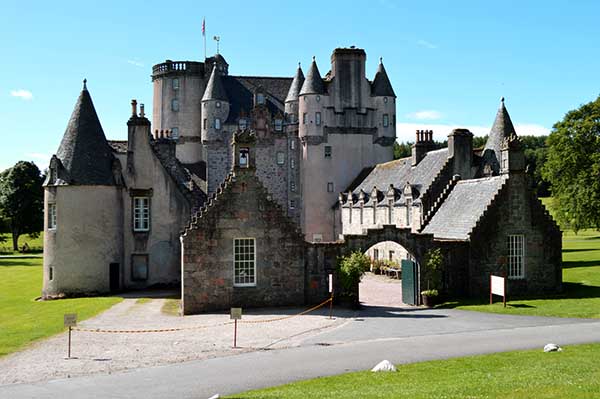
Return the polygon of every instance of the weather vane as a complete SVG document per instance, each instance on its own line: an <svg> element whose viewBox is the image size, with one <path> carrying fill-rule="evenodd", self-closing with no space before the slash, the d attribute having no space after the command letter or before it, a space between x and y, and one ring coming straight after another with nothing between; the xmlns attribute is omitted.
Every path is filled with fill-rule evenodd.
<svg viewBox="0 0 600 399"><path fill-rule="evenodd" d="M219 50L220 36L214 36L213 39L214 40L216 41L217 47L216 53L219 54Z"/></svg>

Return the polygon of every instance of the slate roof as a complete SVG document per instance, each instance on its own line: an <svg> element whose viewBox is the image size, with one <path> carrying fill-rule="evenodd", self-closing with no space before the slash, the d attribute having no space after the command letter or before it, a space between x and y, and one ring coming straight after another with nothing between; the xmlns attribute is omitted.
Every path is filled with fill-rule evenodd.
<svg viewBox="0 0 600 399"><path fill-rule="evenodd" d="M284 102L292 82L292 78L272 77L234 76L225 76L221 78L227 95L230 100L230 109L228 118L226 123L233 123L239 116L242 109L248 114L254 107L254 94L259 88L263 90L266 96L266 105L272 114L283 113L284 109Z"/></svg>
<svg viewBox="0 0 600 399"><path fill-rule="evenodd" d="M294 77L285 100L286 101L293 101L298 100L299 94L305 79L302 69L299 63L296 74Z"/></svg>
<svg viewBox="0 0 600 399"><path fill-rule="evenodd" d="M497 112L497 114L484 148L484 156L487 162L492 164L495 171L498 172L499 166L499 162L501 158L501 148L504 139L513 136L517 136L509 114L504 103L504 99L502 97L500 106Z"/></svg>
<svg viewBox="0 0 600 399"><path fill-rule="evenodd" d="M228 98L222 82L221 80L221 76L218 71L217 68L213 68L211 75L208 82L203 96L201 101L212 100L217 100L228 101Z"/></svg>
<svg viewBox="0 0 600 399"><path fill-rule="evenodd" d="M444 239L468 240L469 236L476 224L495 197L501 188L506 179L504 175L484 178L464 180L458 182L449 195L434 215L429 223L422 232L428 234L433 234L435 238Z"/></svg>
<svg viewBox="0 0 600 399"><path fill-rule="evenodd" d="M107 142L112 149L113 152L118 153L127 153L127 140L107 140Z"/></svg>
<svg viewBox="0 0 600 399"><path fill-rule="evenodd" d="M56 155L60 160L68 176L68 184L77 185L115 185L112 170L112 163L114 159L112 149L108 144L90 95L84 82L84 87L77 101L62 140Z"/></svg>
<svg viewBox="0 0 600 399"><path fill-rule="evenodd" d="M376 186L378 190L386 191L392 183L396 189L401 189L408 183L418 190L420 196L431 184L448 159L448 149L444 148L437 150L431 151L414 167L411 166L411 158L404 158L377 165L359 185L353 191L356 195L362 190L368 193Z"/></svg>
<svg viewBox="0 0 600 399"><path fill-rule="evenodd" d="M326 93L326 89L315 60L313 56L313 60L299 94L301 95L308 94L322 94Z"/></svg>
<svg viewBox="0 0 600 399"><path fill-rule="evenodd" d="M372 83L371 84L371 96L385 96L396 97L394 92L390 81L386 71L380 58L379 66Z"/></svg>

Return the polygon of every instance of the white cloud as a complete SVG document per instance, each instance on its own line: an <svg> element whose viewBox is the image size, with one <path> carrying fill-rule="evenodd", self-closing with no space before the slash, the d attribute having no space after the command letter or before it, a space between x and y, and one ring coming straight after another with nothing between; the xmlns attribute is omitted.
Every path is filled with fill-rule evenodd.
<svg viewBox="0 0 600 399"><path fill-rule="evenodd" d="M32 100L33 98L33 94L28 90L23 89L19 89L17 90L11 90L10 93L11 96L20 98L24 100Z"/></svg>
<svg viewBox="0 0 600 399"><path fill-rule="evenodd" d="M431 49L437 49L437 45L422 39L421 39L417 41L417 45Z"/></svg>
<svg viewBox="0 0 600 399"><path fill-rule="evenodd" d="M407 117L411 119L424 120L435 120L439 119L443 116L442 115L439 111L431 110L421 110L423 111L418 111L407 115Z"/></svg>
<svg viewBox="0 0 600 399"><path fill-rule="evenodd" d="M420 123L397 123L397 140L400 142L415 141L415 130L433 130L434 134L434 140L442 141L447 139L448 134L454 129L461 128L467 129L472 132L475 136L484 136L490 133L491 126L471 125L434 124ZM550 129L538 124L515 124L515 129L518 135L532 135L537 136L550 134Z"/></svg>
<svg viewBox="0 0 600 399"><path fill-rule="evenodd" d="M144 67L144 64L138 60L130 59L126 61L128 62L126 63L133 65L137 67Z"/></svg>

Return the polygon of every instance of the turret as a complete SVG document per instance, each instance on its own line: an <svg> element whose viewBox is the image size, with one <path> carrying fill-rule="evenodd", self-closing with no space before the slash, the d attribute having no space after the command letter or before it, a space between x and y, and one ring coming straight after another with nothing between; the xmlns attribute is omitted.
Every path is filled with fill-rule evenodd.
<svg viewBox="0 0 600 399"><path fill-rule="evenodd" d="M299 95L305 79L300 63L298 63L298 67L287 95L285 101L285 106L286 122L291 123L298 123L298 119Z"/></svg>
<svg viewBox="0 0 600 399"><path fill-rule="evenodd" d="M201 101L203 118L202 123L202 142L219 140L223 140L222 133L223 126L229 114L229 110L230 106L227 95L221 80L221 76L217 69L216 63L211 74Z"/></svg>
<svg viewBox="0 0 600 399"><path fill-rule="evenodd" d="M513 124L504 103L504 97L502 97L500 105L497 114L486 143L483 156L484 160L484 168L486 167L490 168L495 175L499 173L501 168L501 153L504 140L516 134Z"/></svg>
<svg viewBox="0 0 600 399"><path fill-rule="evenodd" d="M314 56L312 62L301 88L299 95L298 115L299 119L299 137L310 136L322 136L323 116L322 112L324 104L329 102L326 88L317 66Z"/></svg>
<svg viewBox="0 0 600 399"><path fill-rule="evenodd" d="M379 65L371 86L371 96L377 110L376 119L377 119L376 126L380 127L379 133L380 137L385 137L388 141L390 137L393 143L396 137L396 107L395 101L396 97L381 58L379 59Z"/></svg>

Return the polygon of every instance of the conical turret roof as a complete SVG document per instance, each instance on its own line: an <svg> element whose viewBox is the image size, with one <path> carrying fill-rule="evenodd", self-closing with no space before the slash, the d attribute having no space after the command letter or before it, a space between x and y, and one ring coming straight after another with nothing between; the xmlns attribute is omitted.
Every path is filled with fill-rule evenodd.
<svg viewBox="0 0 600 399"><path fill-rule="evenodd" d="M381 57L380 62L376 73L371 86L371 96L385 96L396 97L384 66Z"/></svg>
<svg viewBox="0 0 600 399"><path fill-rule="evenodd" d="M305 78L299 62L296 74L294 77L286 98L285 102L298 100L299 95L305 79Z"/></svg>
<svg viewBox="0 0 600 399"><path fill-rule="evenodd" d="M112 163L114 159L111 147L109 146L97 115L84 79L84 86L75 106L62 140L56 155L61 161L67 173L69 184L78 185L115 185L112 171Z"/></svg>
<svg viewBox="0 0 600 399"><path fill-rule="evenodd" d="M299 94L301 95L308 94L325 94L326 92L324 83L322 79L319 71L314 56L313 60L309 70L306 76L306 79L303 84Z"/></svg>
<svg viewBox="0 0 600 399"><path fill-rule="evenodd" d="M501 148L504 139L517 134L516 133L513 124L504 103L504 98L502 97L500 106L497 112L496 118L492 127L485 146L485 150L493 150L497 160L501 160Z"/></svg>
<svg viewBox="0 0 600 399"><path fill-rule="evenodd" d="M216 65L212 69L211 75L208 82L203 96L201 101L213 100L217 100L228 101L227 95L221 80L220 74L218 72Z"/></svg>

